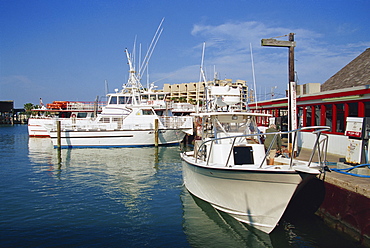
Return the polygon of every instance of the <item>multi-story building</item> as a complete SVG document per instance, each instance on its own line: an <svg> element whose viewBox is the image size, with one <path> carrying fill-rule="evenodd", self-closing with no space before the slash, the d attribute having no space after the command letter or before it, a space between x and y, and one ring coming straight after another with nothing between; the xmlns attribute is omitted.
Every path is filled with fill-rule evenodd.
<svg viewBox="0 0 370 248"><path fill-rule="evenodd" d="M252 93L247 84L245 80L237 80L233 82L231 79L227 79L223 80L216 79L215 81L201 82L196 82L176 84L164 84L163 92L170 92L169 98L175 102L185 102L193 104L196 104L197 102L202 103L205 98L205 89L207 85L225 86L227 85L233 87L241 86L241 97L242 101L246 103L254 101Z"/></svg>

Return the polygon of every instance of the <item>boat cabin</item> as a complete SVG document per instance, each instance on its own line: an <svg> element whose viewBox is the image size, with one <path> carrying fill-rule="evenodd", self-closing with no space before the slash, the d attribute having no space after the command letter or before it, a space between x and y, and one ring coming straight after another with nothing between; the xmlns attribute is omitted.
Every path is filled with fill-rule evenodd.
<svg viewBox="0 0 370 248"><path fill-rule="evenodd" d="M199 140L195 150L205 154L204 155L209 164L216 163L229 166L247 164L265 164L265 149L263 143L262 136L257 128L256 119L261 114L257 114L242 112L237 112L233 113L227 112L215 112L211 113L192 114L197 118L196 122L198 125L197 130L203 130L197 135L200 135L201 140ZM252 135L250 136L242 136L244 135Z"/></svg>

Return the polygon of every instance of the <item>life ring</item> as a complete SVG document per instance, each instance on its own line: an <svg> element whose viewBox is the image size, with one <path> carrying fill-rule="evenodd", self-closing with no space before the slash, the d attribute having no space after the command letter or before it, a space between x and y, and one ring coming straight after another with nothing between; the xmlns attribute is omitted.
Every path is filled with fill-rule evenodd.
<svg viewBox="0 0 370 248"><path fill-rule="evenodd" d="M71 116L72 118L76 118L76 114L72 114Z"/></svg>

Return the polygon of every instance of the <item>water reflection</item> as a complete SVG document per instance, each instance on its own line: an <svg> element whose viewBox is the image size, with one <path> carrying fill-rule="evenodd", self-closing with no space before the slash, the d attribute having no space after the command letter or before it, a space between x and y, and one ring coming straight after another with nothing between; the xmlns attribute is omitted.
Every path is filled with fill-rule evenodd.
<svg viewBox="0 0 370 248"><path fill-rule="evenodd" d="M139 205L147 205L152 198L151 190L159 183L154 179L159 168L159 159L161 164L165 163L169 160L178 159L179 154L178 147L166 147L122 148L100 149L62 149L58 155L58 149L54 149L49 139L29 138L29 159L35 165L34 169L40 172L48 172L49 175L61 181L68 181L69 187L74 188L82 188L81 183L84 188L101 188L105 193L95 193L103 195L97 197L107 197L123 204L131 211L138 211ZM55 184L55 187L60 186L60 184Z"/></svg>
<svg viewBox="0 0 370 248"><path fill-rule="evenodd" d="M29 138L28 143L28 159L25 165L28 170L23 169L25 177L32 183L21 189L28 189L20 202L14 198L15 203L8 207L15 216L9 223L25 226L29 237L37 237L42 240L52 243L55 236L61 235L68 240L74 240L75 244L95 245L97 240L104 241L105 246L142 247L146 246L163 247L330 247L357 247L354 243L349 241L323 224L322 220L312 214L307 217L292 217L286 216L272 233L268 235L239 222L228 215L214 209L210 204L191 196L182 185L180 152L178 147L119 148L105 149L62 149L58 159L58 150L53 148L50 139ZM14 213L21 214L29 221L17 221L18 216ZM53 235L44 235L48 228L52 231ZM7 198L16 195L7 193ZM16 235L25 235L23 230ZM91 237L91 231L98 237ZM18 210L13 206L22 206ZM312 186L308 191L312 193Z"/></svg>
<svg viewBox="0 0 370 248"><path fill-rule="evenodd" d="M312 212L298 215L292 210L282 218L276 228L269 234L264 233L249 226L241 223L237 221L229 215L219 211L214 208L208 203L192 195L184 188L181 197L183 208L183 220L184 218L183 228L188 238L189 243L193 247L270 247L278 248L293 247L362 247L342 235L326 226L321 219ZM296 212L302 213L300 210Z"/></svg>
<svg viewBox="0 0 370 248"><path fill-rule="evenodd" d="M179 157L179 146L167 147L92 149L62 149L60 156L61 163L59 164L57 150L52 147L49 139L43 139L27 138L25 145L27 149L25 163L16 167L24 177L20 182L27 182L27 187L21 187L27 191L22 198L14 198L14 194L6 194L7 199L13 197L12 200L5 200L7 204L6 208L12 210L12 216L6 219L10 220L5 224L3 230L8 230L10 226L23 227L17 231L5 231L9 241L14 243L14 237L31 237L35 242L34 247L42 247L42 245L64 247L96 246L117 247L143 247L147 246L156 247L188 247L186 237L182 230L181 204L179 196L182 189L181 168ZM19 215L29 221L19 221Z"/></svg>
<svg viewBox="0 0 370 248"><path fill-rule="evenodd" d="M181 198L183 206L183 215L184 221L183 228L188 238L189 243L193 247L273 247L269 235L254 229L249 229L249 227L237 221L229 215L215 209L208 203L192 195L186 190L186 189L181 193Z"/></svg>

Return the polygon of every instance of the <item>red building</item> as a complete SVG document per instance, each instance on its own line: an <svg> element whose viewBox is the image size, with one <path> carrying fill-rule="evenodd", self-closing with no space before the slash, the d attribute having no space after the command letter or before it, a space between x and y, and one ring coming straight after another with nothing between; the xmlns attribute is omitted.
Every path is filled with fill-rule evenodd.
<svg viewBox="0 0 370 248"><path fill-rule="evenodd" d="M297 103L298 125L303 127L310 126L327 126L331 127L329 142L329 148L328 152L336 154L342 154L348 143L347 141L348 137L344 135L347 117L370 117L370 47L329 79L325 83L321 85L321 90L316 93L303 94L306 85L298 86ZM288 113L288 98L275 99L249 104L249 108L255 112L269 113L276 118L277 124L283 130L287 129ZM258 119L259 125L267 126L269 121L266 117ZM301 146L305 147L303 140Z"/></svg>

